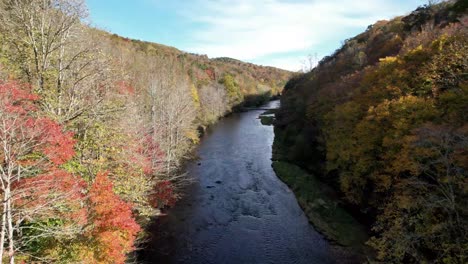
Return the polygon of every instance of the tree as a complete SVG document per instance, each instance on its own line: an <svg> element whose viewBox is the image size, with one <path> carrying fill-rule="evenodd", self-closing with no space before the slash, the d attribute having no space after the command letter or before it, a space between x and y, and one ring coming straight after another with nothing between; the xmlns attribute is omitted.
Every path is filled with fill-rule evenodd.
<svg viewBox="0 0 468 264"><path fill-rule="evenodd" d="M47 72L52 63L55 58L51 57L55 54L63 55L65 44L73 34L76 26L80 24L80 19L84 17L84 1L78 1L57 0L49 1L29 0L23 1L6 0L8 1L2 1L0 8L2 16L2 29L8 37L8 41L14 46L19 54L27 54L32 56L33 64L33 70L23 66L24 71L30 82L37 81L37 85L41 91L46 89ZM60 85L61 79L57 79L57 85ZM62 64L59 58L59 64ZM24 61L21 63L28 63Z"/></svg>
<svg viewBox="0 0 468 264"><path fill-rule="evenodd" d="M229 103L234 104L240 103L242 101L243 97L239 87L234 78L231 74L226 74L220 82L222 84L225 86L227 95L228 95Z"/></svg>
<svg viewBox="0 0 468 264"><path fill-rule="evenodd" d="M109 171L109 178L113 181L115 192L125 201L132 204L134 212L138 214L138 223L141 225L148 223L151 217L157 214L157 207L152 202L152 196L159 191L157 185L159 180L157 176L163 172L165 168L164 164L159 161L165 160L164 153L159 144L154 140L153 136L146 128L145 120L137 102L126 102L126 110L117 121L116 125L110 130L113 135L108 135L112 149L106 151L105 155L107 166L104 167Z"/></svg>
<svg viewBox="0 0 468 264"><path fill-rule="evenodd" d="M395 194L385 207L374 228L380 235L371 239L370 244L377 249L379 258L385 261L400 262L423 261L433 263L463 263L467 261L465 254L467 230L468 223L466 221L468 213L466 208L467 190L466 176L468 154L466 150L468 146L467 126L456 129L441 125L427 124L415 130L406 150L402 151L411 166L407 167L412 170L410 176L403 179L397 184Z"/></svg>
<svg viewBox="0 0 468 264"><path fill-rule="evenodd" d="M94 260L100 263L121 263L125 263L126 258L126 254L130 253L134 248L134 243L137 235L140 230L140 226L135 221L132 215L131 206L120 199L113 191L113 185L106 173L99 173L96 177L94 182L91 187L89 192L90 210L90 218L92 225L90 236L97 244L94 251Z"/></svg>
<svg viewBox="0 0 468 264"><path fill-rule="evenodd" d="M310 54L307 57L307 58L301 61L302 71L302 73L307 73L312 71L317 65L319 61L317 53L312 54L314 55Z"/></svg>
<svg viewBox="0 0 468 264"><path fill-rule="evenodd" d="M222 86L218 84L210 85L204 86L200 89L199 94L200 98L201 110L200 116L204 124L212 124L214 123L227 112L228 105L226 92Z"/></svg>
<svg viewBox="0 0 468 264"><path fill-rule="evenodd" d="M151 111L150 116L151 123L150 131L153 136L154 141L159 143L159 145L164 154L165 173L168 175L174 171L178 167L193 144L193 140L198 140L198 136L189 136L194 132L194 127L193 123L196 116L196 112L195 104L191 96L190 87L188 81L184 75L180 74L181 69L177 62L167 58L159 58L159 60L154 62L160 62L161 64L152 69L152 76L147 84L147 91L149 95Z"/></svg>
<svg viewBox="0 0 468 264"><path fill-rule="evenodd" d="M5 35L5 43L8 47L7 58L18 65L22 72L23 80L32 84L34 88L41 96L41 108L61 123L67 123L85 114L97 109L107 88L106 76L108 72L103 59L96 47L96 42L90 30L80 23L86 16L85 4L83 0L6 0L0 2L0 31Z"/></svg>
<svg viewBox="0 0 468 264"><path fill-rule="evenodd" d="M63 132L61 126L48 118L40 117L34 102L39 98L35 95L30 93L28 89L14 82L0 83L0 141L1 145L0 154L0 186L2 193L2 214L0 232L0 263L3 259L4 246L8 245L8 255L10 263L14 263L16 255L36 237L23 237L22 233L28 233L28 229L40 230L40 237L61 236L67 236L81 231L81 225L85 220L80 202L83 197L84 182L76 178L61 167L65 163L71 159L74 154L72 134ZM41 224L42 220L59 218L65 221L61 228L56 228ZM26 225L26 223L37 223L34 225Z"/></svg>

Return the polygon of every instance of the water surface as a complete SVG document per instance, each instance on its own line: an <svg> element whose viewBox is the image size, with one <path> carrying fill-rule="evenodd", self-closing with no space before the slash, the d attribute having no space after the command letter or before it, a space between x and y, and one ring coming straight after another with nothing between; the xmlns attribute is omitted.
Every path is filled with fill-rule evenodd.
<svg viewBox="0 0 468 264"><path fill-rule="evenodd" d="M222 120L205 135L197 151L200 159L188 164L188 174L196 180L190 187L187 196L161 220L155 228L154 234L159 237L151 245L153 252L147 255L147 263L188 263L201 264L220 263L224 264L257 263L344 263L338 260L333 247L311 226L296 200L294 195L283 182L277 178L271 166L271 157L274 135L272 126L262 126L258 117L263 110L254 110L248 112L235 114ZM278 107L279 101L272 101L265 108Z"/></svg>

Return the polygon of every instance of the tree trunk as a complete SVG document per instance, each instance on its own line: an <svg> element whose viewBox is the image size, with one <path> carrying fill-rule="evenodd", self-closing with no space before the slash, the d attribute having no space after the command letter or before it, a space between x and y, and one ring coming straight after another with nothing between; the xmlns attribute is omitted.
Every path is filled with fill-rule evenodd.
<svg viewBox="0 0 468 264"><path fill-rule="evenodd" d="M7 200L6 192L4 191L3 199L2 204L3 208L1 221L0 240L0 264L3 263L3 255L5 242L6 228L6 222Z"/></svg>
<svg viewBox="0 0 468 264"><path fill-rule="evenodd" d="M14 247L13 226L13 219L12 215L11 192L11 188L10 184L7 184L7 187L5 191L5 195L7 199L6 203L7 207L6 214L8 229L7 227L8 232L8 236L9 248L8 254L10 259L10 264L14 264Z"/></svg>

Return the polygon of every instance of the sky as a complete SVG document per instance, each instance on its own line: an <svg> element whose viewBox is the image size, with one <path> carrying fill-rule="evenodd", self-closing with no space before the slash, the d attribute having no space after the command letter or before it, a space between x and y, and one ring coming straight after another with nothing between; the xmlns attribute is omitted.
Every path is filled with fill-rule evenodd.
<svg viewBox="0 0 468 264"><path fill-rule="evenodd" d="M91 25L125 37L164 44L188 52L207 55L211 58L218 57L229 57L257 64L276 67L294 71L298 71L309 65L309 56L315 62L325 56L331 54L342 45L343 41L362 32L370 25L379 20L388 19L407 13L428 2L424 0L86 0L88 8Z"/></svg>

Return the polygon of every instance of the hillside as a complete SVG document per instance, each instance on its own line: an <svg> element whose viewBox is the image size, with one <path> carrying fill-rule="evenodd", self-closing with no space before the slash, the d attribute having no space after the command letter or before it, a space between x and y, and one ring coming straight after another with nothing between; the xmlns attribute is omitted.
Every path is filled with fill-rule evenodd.
<svg viewBox="0 0 468 264"><path fill-rule="evenodd" d="M259 104L280 93L291 73L279 69L259 66L231 59L209 59L205 56L191 54L159 44L128 39L83 25L87 10L84 1L65 0L55 1L0 1L0 140L3 146L0 151L2 208L4 213L0 233L0 262L83 263L123 263L132 258L132 252L147 235L145 230L151 219L158 216L161 210L174 205L180 196L178 187L187 181L182 168L183 162L193 157L192 151L199 141L204 128L243 105Z"/></svg>
<svg viewBox="0 0 468 264"><path fill-rule="evenodd" d="M239 104L250 103L258 103L256 102L245 102L245 98L260 96L267 94L276 95L281 92L286 82L291 75L291 72L272 67L265 66L261 66L226 57L209 59L206 55L202 55L184 52L172 47L165 46L160 44L128 39L114 34L110 35L105 32L101 32L104 39L109 39L110 45L113 49L117 48L120 50L114 50L110 53L121 53L130 52L134 54L141 54L152 57L156 60L160 59L177 61L182 70L183 74L187 75L191 82L198 90L207 85L223 82L224 78L229 75L232 77L240 93L239 98L235 98Z"/></svg>
<svg viewBox="0 0 468 264"><path fill-rule="evenodd" d="M410 14L387 21L378 21L364 32L345 41L343 46L333 54L325 58L310 72L293 77L286 85L281 101L281 109L276 115L274 157L278 160L297 164L333 187L341 196L343 205L372 227L371 238L367 243L376 250L378 260L388 263L466 263L467 229L467 159L468 65L468 30L467 2L462 0L421 7Z"/></svg>

